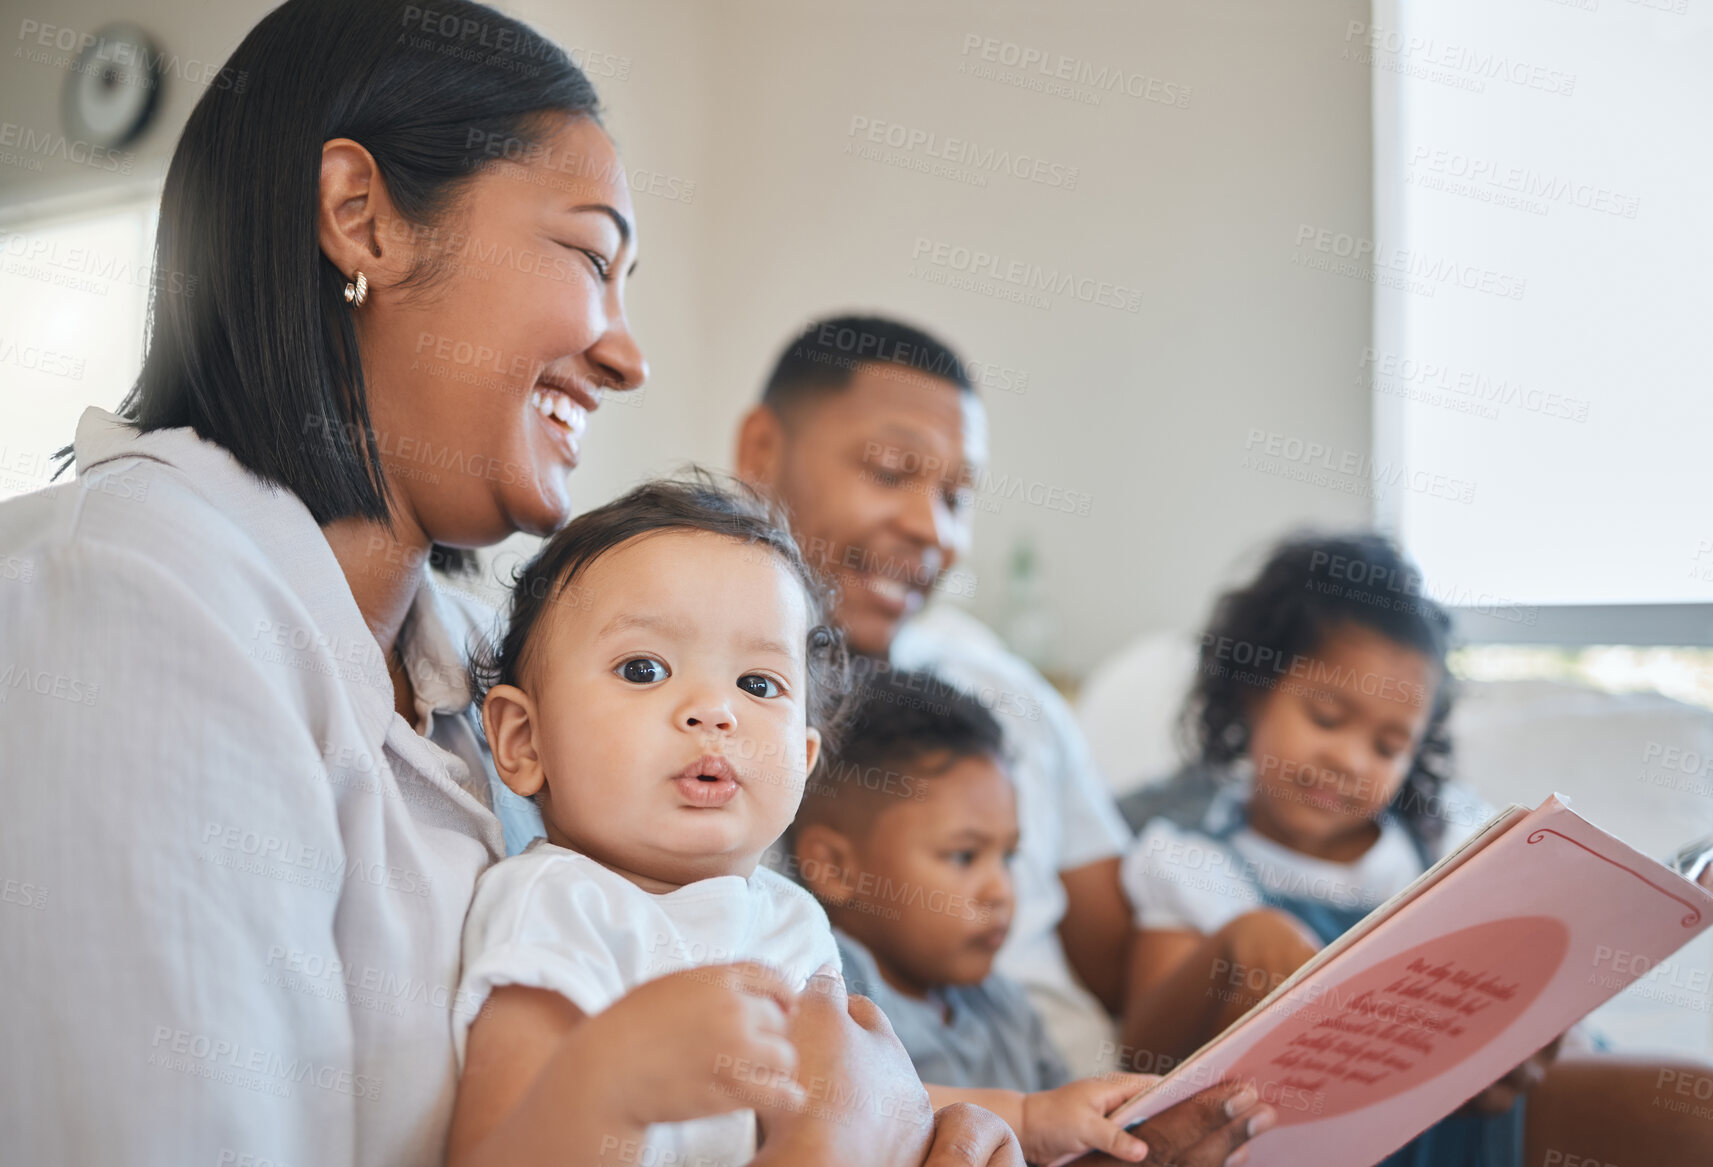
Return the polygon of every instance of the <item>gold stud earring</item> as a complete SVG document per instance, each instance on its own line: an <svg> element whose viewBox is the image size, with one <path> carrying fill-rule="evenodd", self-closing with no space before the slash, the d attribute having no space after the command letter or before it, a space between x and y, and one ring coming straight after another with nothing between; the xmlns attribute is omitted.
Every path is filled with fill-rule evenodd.
<svg viewBox="0 0 1713 1167"><path fill-rule="evenodd" d="M354 307L359 307L365 302L368 291L366 276L359 269L354 276L354 282L347 282L344 292L344 296L347 303Z"/></svg>

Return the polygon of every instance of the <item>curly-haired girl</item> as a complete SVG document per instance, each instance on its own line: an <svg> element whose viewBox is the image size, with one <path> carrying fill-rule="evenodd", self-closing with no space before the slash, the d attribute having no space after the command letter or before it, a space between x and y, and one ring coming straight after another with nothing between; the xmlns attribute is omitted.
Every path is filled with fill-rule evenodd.
<svg viewBox="0 0 1713 1167"><path fill-rule="evenodd" d="M1168 782L1133 796L1124 810L1143 830L1123 863L1124 884L1139 926L1132 952L1133 1009L1125 1030L1134 1041L1165 1057L1180 1057L1223 1028L1307 958L1406 886L1488 815L1447 783L1450 617L1424 590L1421 573L1383 536L1289 538L1274 549L1254 581L1221 597L1201 642L1198 673L1183 718L1193 761ZM1488 1167L1521 1162L1524 1109L1503 1082L1387 1160L1387 1165L1459 1163Z"/></svg>

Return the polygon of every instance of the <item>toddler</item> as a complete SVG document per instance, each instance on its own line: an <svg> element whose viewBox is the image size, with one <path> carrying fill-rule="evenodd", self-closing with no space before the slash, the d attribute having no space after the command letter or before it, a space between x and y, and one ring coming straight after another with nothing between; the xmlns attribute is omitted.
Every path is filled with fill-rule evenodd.
<svg viewBox="0 0 1713 1167"><path fill-rule="evenodd" d="M847 732L823 760L790 834L790 867L824 905L835 927L848 985L878 1003L911 1057L936 1107L960 1100L983 1105L1008 1119L1031 1163L1097 1148L1134 1162L1146 1153L1143 1143L1104 1117L1146 1081L1126 1073L1073 1082L1021 987L991 970L1015 908L1009 863L1019 844L1016 798L1004 764L1002 730L987 708L935 677L878 666L859 688Z"/></svg>
<svg viewBox="0 0 1713 1167"><path fill-rule="evenodd" d="M784 1031L783 1009L813 973L840 960L826 917L811 895L757 861L790 823L844 683L842 642L824 623L824 596L787 529L758 500L699 481L652 483L578 518L551 539L517 579L505 639L475 670L485 690L483 720L497 773L510 790L539 804L547 836L482 875L466 922L460 1000L486 1003L474 1020L461 1013L455 1035L461 1075L452 1136L453 1164L534 1087L561 1038L639 985L672 974L745 979L758 1007L748 1046L634 1050L626 1064L588 1068L602 1104L648 1124L646 1146L600 1146L616 1162L734 1167L753 1157L758 1138L755 1106L788 1105L796 1086L787 1086L796 1058ZM694 1010L694 983L685 979L682 992L659 994L662 1010ZM743 961L758 964L686 974L682 970Z"/></svg>

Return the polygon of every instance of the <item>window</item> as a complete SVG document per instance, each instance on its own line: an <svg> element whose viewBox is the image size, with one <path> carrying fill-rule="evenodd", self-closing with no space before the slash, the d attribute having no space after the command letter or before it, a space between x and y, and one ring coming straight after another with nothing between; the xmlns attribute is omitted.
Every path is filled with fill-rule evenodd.
<svg viewBox="0 0 1713 1167"><path fill-rule="evenodd" d="M158 193L151 193L72 216L36 212L12 217L0 234L0 473L0 500L47 486L55 465L52 453L71 442L79 416L88 405L115 409L137 376L143 354Z"/></svg>
<svg viewBox="0 0 1713 1167"><path fill-rule="evenodd" d="M1704 148L1713 96L1704 13L1680 0L1436 0L1427 6L1376 0L1372 21L1346 38L1372 62L1375 98L1375 229L1375 340L1361 360L1374 398L1376 466L1408 467L1411 489L1383 491L1380 517L1422 565L1432 594L1459 609L1467 639L1524 643L1713 645L1713 358L1706 339L1713 303L1713 154Z"/></svg>

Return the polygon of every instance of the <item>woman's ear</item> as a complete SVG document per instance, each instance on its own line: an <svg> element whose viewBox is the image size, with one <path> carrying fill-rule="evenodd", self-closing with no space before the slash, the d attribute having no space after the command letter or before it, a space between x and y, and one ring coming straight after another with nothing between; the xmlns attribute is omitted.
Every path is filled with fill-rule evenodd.
<svg viewBox="0 0 1713 1167"><path fill-rule="evenodd" d="M323 143L318 208L318 238L322 252L339 271L348 276L361 269L373 287L391 286L407 275L412 258L398 233L398 222L377 163L367 149L353 140L341 138Z"/></svg>
<svg viewBox="0 0 1713 1167"><path fill-rule="evenodd" d="M546 783L535 733L536 720L533 702L527 693L513 685L496 685L487 693L482 710L482 721L497 774L508 788L523 798L533 797Z"/></svg>
<svg viewBox="0 0 1713 1167"><path fill-rule="evenodd" d="M855 848L848 837L827 824L818 822L800 825L794 834L792 860L801 879L818 901L828 908L842 907L849 903L853 893L851 877L855 855Z"/></svg>

